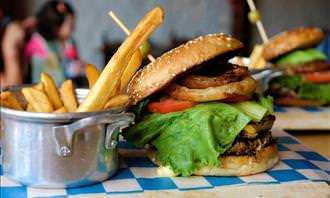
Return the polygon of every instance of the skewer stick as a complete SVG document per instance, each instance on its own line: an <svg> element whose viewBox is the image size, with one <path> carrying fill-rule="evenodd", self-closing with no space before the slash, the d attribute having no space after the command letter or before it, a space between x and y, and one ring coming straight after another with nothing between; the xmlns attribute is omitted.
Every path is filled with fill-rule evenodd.
<svg viewBox="0 0 330 198"><path fill-rule="evenodd" d="M131 34L130 33L129 29L125 26L121 20L117 17L113 11L111 11L107 14L109 14L115 22L126 34L127 35Z"/></svg>
<svg viewBox="0 0 330 198"><path fill-rule="evenodd" d="M257 28L262 39L263 43L267 43L268 41L268 37L264 28L263 24L259 18L257 22L256 21ZM253 1L254 0L247 0L248 5L251 11L253 11L257 10L255 5Z"/></svg>
<svg viewBox="0 0 330 198"><path fill-rule="evenodd" d="M147 57L151 62L154 62L156 59L150 54L148 54Z"/></svg>
<svg viewBox="0 0 330 198"><path fill-rule="evenodd" d="M118 17L113 11L111 11L107 14L112 17L112 18L119 27L125 32L127 36L130 34L130 31L126 26ZM147 55L148 59L152 62L155 61L155 58L150 54Z"/></svg>

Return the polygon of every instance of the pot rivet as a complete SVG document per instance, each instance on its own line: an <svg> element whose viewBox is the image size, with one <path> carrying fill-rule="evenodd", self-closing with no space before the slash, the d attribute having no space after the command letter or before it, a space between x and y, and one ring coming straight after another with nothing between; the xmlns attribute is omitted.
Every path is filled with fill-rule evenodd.
<svg viewBox="0 0 330 198"><path fill-rule="evenodd" d="M71 150L66 146L62 146L60 149L60 152L61 156L69 156L71 154Z"/></svg>

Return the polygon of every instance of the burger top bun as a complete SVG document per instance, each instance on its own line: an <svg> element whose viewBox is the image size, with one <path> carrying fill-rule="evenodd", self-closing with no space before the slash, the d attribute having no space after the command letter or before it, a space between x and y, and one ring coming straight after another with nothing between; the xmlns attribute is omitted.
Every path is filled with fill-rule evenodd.
<svg viewBox="0 0 330 198"><path fill-rule="evenodd" d="M128 92L130 96L132 105L133 105L169 84L172 81L179 75L206 61L210 60L219 56L220 55L229 54L243 48L243 44L239 41L225 34L211 34L209 35L201 36L165 53L154 61L150 63L137 73L131 81L128 87Z"/></svg>
<svg viewBox="0 0 330 198"><path fill-rule="evenodd" d="M312 27L300 27L284 32L283 32L271 38L267 44L266 42L263 53L263 57L267 60L271 60L287 53L294 50L303 48L310 47L317 44L323 40L325 35L324 34L321 29Z"/></svg>

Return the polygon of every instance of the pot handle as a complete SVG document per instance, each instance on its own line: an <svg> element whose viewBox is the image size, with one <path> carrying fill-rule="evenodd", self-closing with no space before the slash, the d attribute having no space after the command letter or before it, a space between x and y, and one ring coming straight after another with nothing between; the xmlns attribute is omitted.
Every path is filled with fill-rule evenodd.
<svg viewBox="0 0 330 198"><path fill-rule="evenodd" d="M117 146L117 141L111 143L112 135L116 128L127 126L134 121L134 114L130 113L116 114L108 113L106 114L102 114L81 119L77 121L67 125L53 127L53 134L57 147L57 154L62 157L66 157L71 156L72 152L72 140L74 135L77 131L86 127L101 124L108 124L106 133L105 142L105 148L109 149Z"/></svg>

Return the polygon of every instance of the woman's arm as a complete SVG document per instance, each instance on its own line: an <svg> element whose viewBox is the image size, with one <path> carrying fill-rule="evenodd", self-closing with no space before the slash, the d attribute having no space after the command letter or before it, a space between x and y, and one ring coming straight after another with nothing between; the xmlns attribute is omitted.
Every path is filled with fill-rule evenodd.
<svg viewBox="0 0 330 198"><path fill-rule="evenodd" d="M24 79L24 71L22 57L22 50L24 43L25 34L24 30L19 23L14 22L9 24L6 29L3 37L2 48L4 63L4 73L1 74L1 88L9 85L19 84L23 83Z"/></svg>

